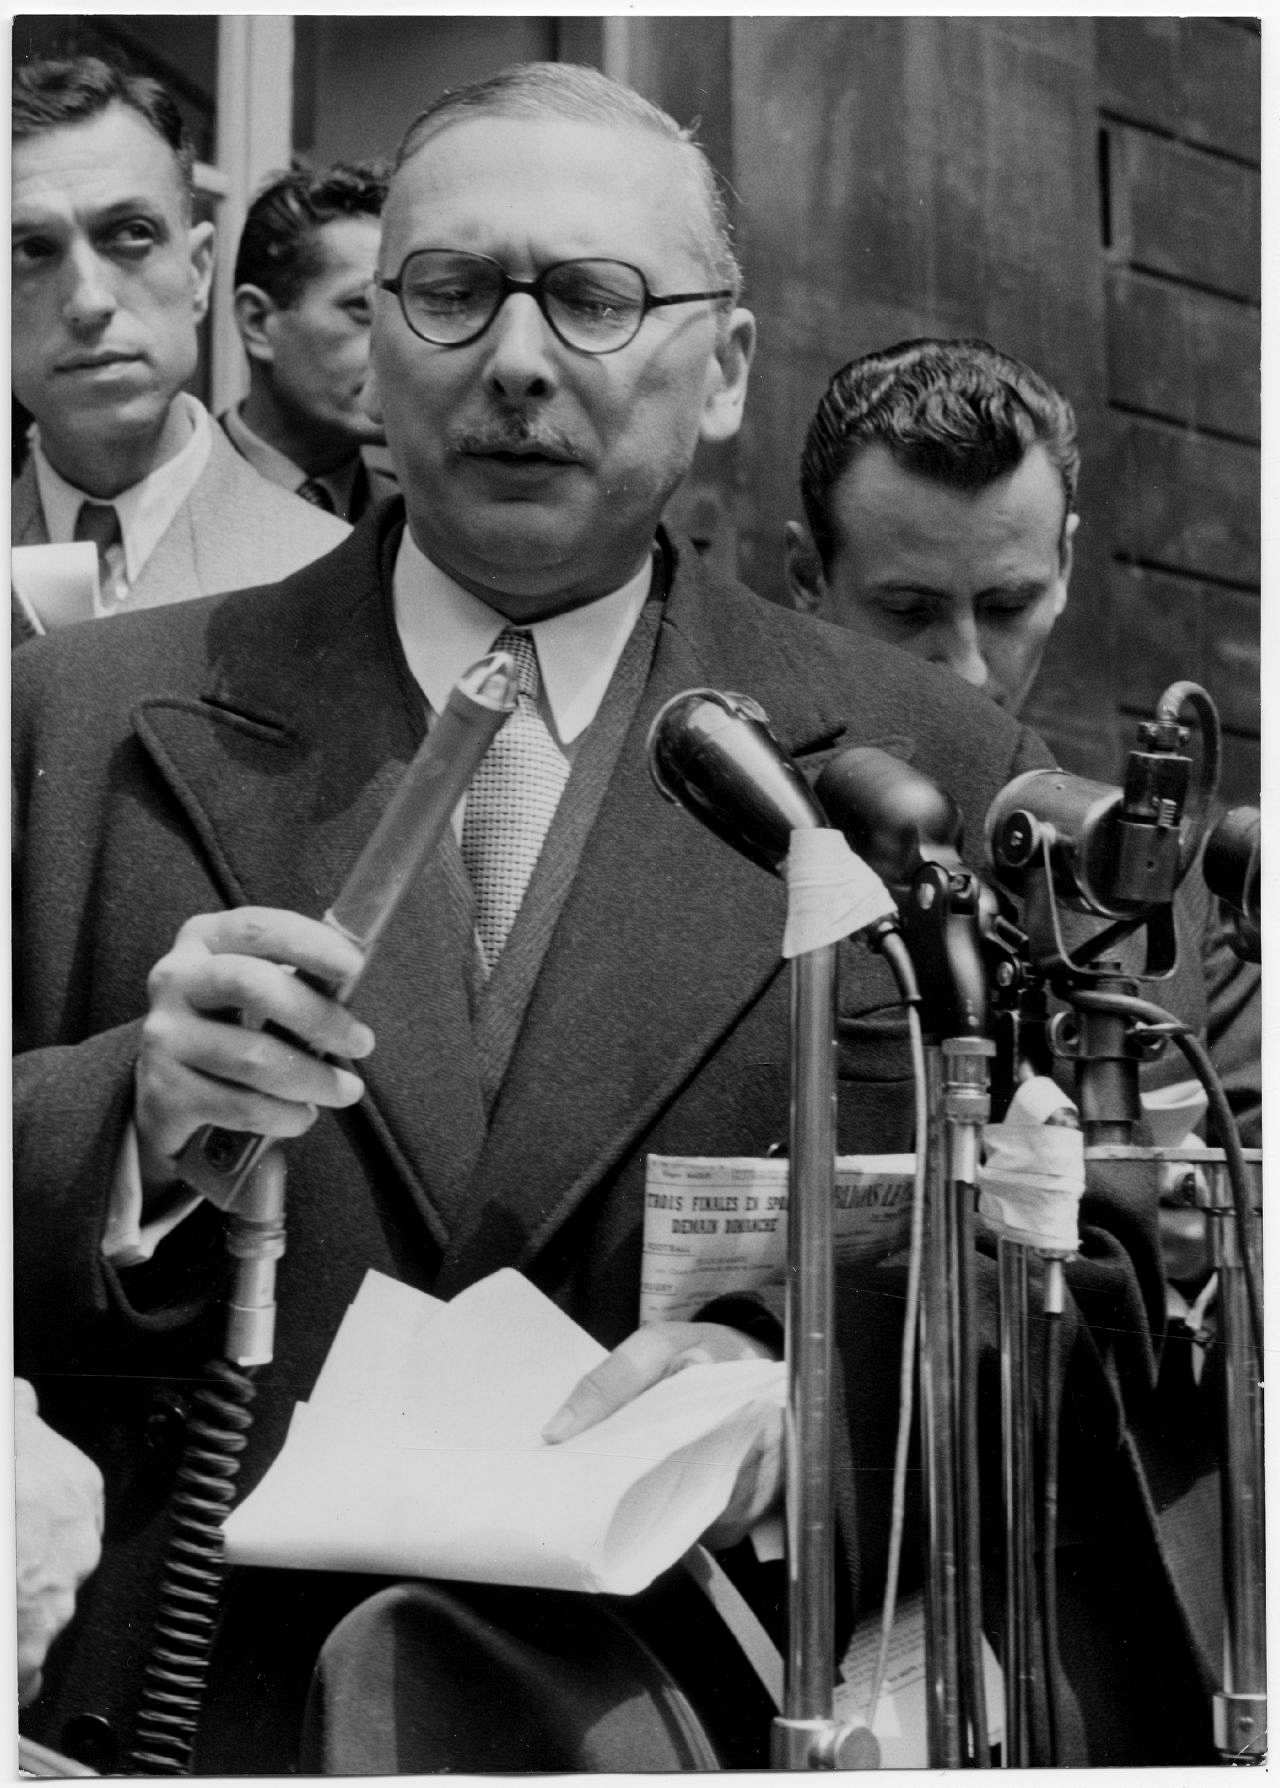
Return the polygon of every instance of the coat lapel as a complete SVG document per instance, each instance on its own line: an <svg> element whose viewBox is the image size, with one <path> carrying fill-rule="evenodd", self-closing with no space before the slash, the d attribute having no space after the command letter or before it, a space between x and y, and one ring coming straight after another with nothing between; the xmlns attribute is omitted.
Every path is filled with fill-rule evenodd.
<svg viewBox="0 0 1280 1788"><path fill-rule="evenodd" d="M836 713L778 683L772 654L746 652L735 664L724 646L734 630L696 569L676 579L649 680L551 943L472 1179L468 1219L454 1237L436 1289L445 1296L500 1264L525 1265L588 1192L624 1160L656 1116L781 967L780 952L786 905L784 888L658 794L649 774L645 739L661 704L692 686L734 688L761 698L788 748L799 757L833 743L843 726Z"/></svg>
<svg viewBox="0 0 1280 1788"><path fill-rule="evenodd" d="M279 606L289 616L291 653L275 635L270 592L253 594L264 605L263 626L256 628L240 602L213 610L208 644L215 671L202 700L144 702L136 715L137 730L199 834L226 901L270 905L319 916L333 900L422 737L422 701L401 662L377 580L376 536L365 535L306 576L324 580L324 594L307 615L307 647L297 652L297 603ZM362 1069L369 1092L359 1111L373 1124L440 1244L483 1137L483 1113L471 1034L465 968L471 923L464 886L445 851L422 874L385 935L353 1004L375 1030L377 1047ZM276 674L282 656L289 667L286 680Z"/></svg>

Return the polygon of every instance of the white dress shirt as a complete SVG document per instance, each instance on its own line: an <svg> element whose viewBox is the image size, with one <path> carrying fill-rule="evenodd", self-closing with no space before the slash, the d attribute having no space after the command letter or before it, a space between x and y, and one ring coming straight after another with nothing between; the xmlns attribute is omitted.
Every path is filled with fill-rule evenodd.
<svg viewBox="0 0 1280 1788"><path fill-rule="evenodd" d="M515 626L531 634L537 651L541 685L540 706L543 718L566 757L572 762L579 738L593 720L649 592L653 572L650 558L620 589L564 613L526 624L512 621L455 582L420 551L406 527L393 571L393 596L396 627L410 669L434 713L440 713L461 674L490 650L502 630Z"/></svg>
<svg viewBox="0 0 1280 1788"><path fill-rule="evenodd" d="M620 589L565 613L527 624L537 648L542 687L540 705L550 730L569 760L595 715L651 588L652 560L648 560ZM500 632L515 624L453 581L420 551L405 528L393 573L393 601L396 626L407 663L435 715L441 712L460 675L489 651ZM149 1260L155 1248L200 1202L199 1195L181 1198L144 1225L136 1130L130 1122L117 1166L102 1247L104 1257L123 1267ZM459 835L465 803L460 803L453 819Z"/></svg>
<svg viewBox="0 0 1280 1788"><path fill-rule="evenodd" d="M123 605L148 560L204 472L212 447L211 419L203 404L186 392L179 392L173 401L184 409L192 424L190 434L178 453L153 469L145 478L109 500L119 516L122 541L106 551L108 581L102 592L106 608ZM50 544L71 543L80 509L85 501L99 503L105 500L76 488L54 469L43 452L38 427L32 431L32 457L41 507Z"/></svg>

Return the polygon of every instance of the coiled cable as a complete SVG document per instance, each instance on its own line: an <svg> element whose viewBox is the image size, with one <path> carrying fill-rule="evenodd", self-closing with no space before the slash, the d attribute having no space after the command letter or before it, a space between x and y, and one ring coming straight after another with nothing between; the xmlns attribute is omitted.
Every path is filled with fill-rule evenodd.
<svg viewBox="0 0 1280 1788"><path fill-rule="evenodd" d="M171 1525L162 1562L158 1603L132 1743L126 1764L126 1773L150 1776L178 1776L190 1773L209 1666L221 1613L221 1591L226 1572L222 1528L234 1500L235 1484L252 1421L251 1405L255 1392L253 1372L216 1358L205 1366L205 1381L196 1390L187 1423L186 1442L171 1501Z"/></svg>

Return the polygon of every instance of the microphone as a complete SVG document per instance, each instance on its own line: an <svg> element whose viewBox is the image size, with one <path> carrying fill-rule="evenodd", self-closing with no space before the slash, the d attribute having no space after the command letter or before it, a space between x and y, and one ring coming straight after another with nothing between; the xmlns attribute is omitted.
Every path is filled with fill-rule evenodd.
<svg viewBox="0 0 1280 1788"><path fill-rule="evenodd" d="M349 1004L375 946L426 859L442 835L489 746L516 703L517 684L511 655L492 652L463 673L406 771L331 907L323 915L324 922L350 939L363 953L362 968L338 986L313 984L343 1004ZM271 1139L207 1124L193 1134L176 1157L183 1181L225 1209L230 1208L242 1184L270 1146Z"/></svg>
<svg viewBox="0 0 1280 1788"><path fill-rule="evenodd" d="M916 970L926 1033L948 1037L984 1034L988 1021L988 989L980 942L995 918L995 897L961 860L963 818L955 800L928 777L878 747L850 747L832 759L817 778L816 793L831 822L891 889L898 905L901 928Z"/></svg>
<svg viewBox="0 0 1280 1788"><path fill-rule="evenodd" d="M779 873L788 854L793 831L827 826L824 812L758 704L746 696L697 687L667 701L653 720L646 745L653 782L666 800L683 807L738 853L772 873Z"/></svg>
<svg viewBox="0 0 1280 1788"><path fill-rule="evenodd" d="M841 829L852 848L896 891L905 887L923 863L931 862L959 869L963 827L962 813L953 798L925 775L878 747L851 747L832 759L819 775L814 789L832 824Z"/></svg>
<svg viewBox="0 0 1280 1788"><path fill-rule="evenodd" d="M1180 681L1161 694L1153 721L1141 723L1127 760L1122 788L1058 770L1033 770L1015 778L993 799L985 826L989 860L1009 892L1024 897L1038 870L1048 864L1051 891L1070 909L1119 921L1138 921L1171 906L1175 889L1193 860L1217 782L1221 724L1212 698L1198 685ZM1202 750L1194 778L1188 729L1179 723L1179 713L1190 703L1200 714Z"/></svg>
<svg viewBox="0 0 1280 1788"><path fill-rule="evenodd" d="M1233 947L1243 960L1258 963L1261 959L1261 813L1256 807L1241 806L1227 811L1215 824L1206 841L1203 856L1203 875L1209 891L1232 910L1236 928Z"/></svg>

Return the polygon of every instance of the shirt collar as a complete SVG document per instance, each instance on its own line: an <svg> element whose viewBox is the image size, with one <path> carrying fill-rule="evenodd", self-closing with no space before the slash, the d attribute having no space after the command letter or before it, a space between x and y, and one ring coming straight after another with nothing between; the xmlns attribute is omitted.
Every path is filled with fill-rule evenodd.
<svg viewBox="0 0 1280 1788"><path fill-rule="evenodd" d="M308 474L286 455L251 429L244 420L239 407L231 407L221 415L220 421L232 444L247 462L266 479L296 494L308 480ZM359 453L354 453L349 461L332 471L312 476L311 481L324 487L334 502L336 513L345 518L350 510L354 487L361 463Z"/></svg>
<svg viewBox="0 0 1280 1788"><path fill-rule="evenodd" d="M456 583L419 550L406 526L396 560L393 583L396 624L409 667L436 713L441 712L461 673L490 650L500 632L515 624ZM652 569L649 562L616 591L567 612L521 626L535 641L545 700L561 745L570 745L592 722L651 587Z"/></svg>
<svg viewBox="0 0 1280 1788"><path fill-rule="evenodd" d="M150 556L205 470L212 447L212 432L208 413L200 402L186 392L179 392L173 401L183 407L192 424L190 435L178 453L152 470L145 478L110 499L120 519L127 585L135 583ZM76 518L84 501L103 501L73 486L56 471L42 451L38 428L32 434L32 456L43 515L51 544L60 544L72 541Z"/></svg>

